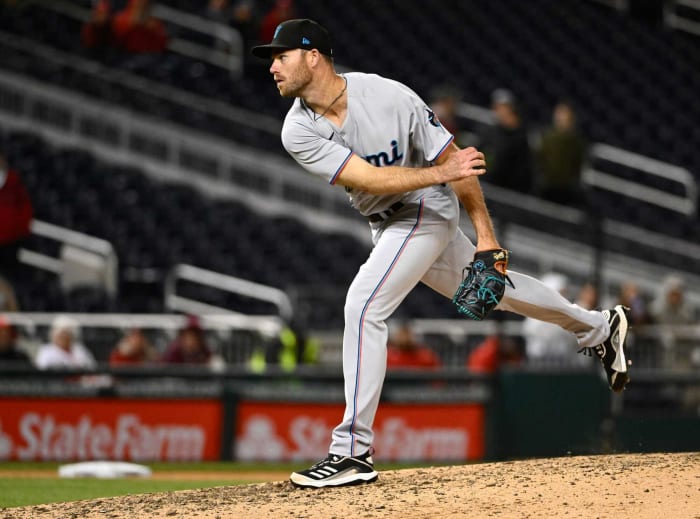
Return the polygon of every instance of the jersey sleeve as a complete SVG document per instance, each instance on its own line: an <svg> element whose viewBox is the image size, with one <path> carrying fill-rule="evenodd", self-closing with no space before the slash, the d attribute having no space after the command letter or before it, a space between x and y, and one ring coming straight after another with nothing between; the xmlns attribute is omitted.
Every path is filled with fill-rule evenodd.
<svg viewBox="0 0 700 519"><path fill-rule="evenodd" d="M430 108L417 94L407 87L405 87L407 94L407 101L409 109L412 111L411 126L412 143L414 147L422 152L425 160L430 163L434 162L443 152L455 138L440 122L437 116Z"/></svg>
<svg viewBox="0 0 700 519"><path fill-rule="evenodd" d="M285 149L305 170L326 180L331 184L335 183L353 153L350 149L330 140L324 138L311 128L297 121L286 121L282 130L282 143Z"/></svg>

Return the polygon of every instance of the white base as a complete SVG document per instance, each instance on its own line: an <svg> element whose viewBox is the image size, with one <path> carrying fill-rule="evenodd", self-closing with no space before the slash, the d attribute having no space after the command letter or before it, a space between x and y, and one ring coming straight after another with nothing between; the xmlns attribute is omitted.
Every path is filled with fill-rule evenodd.
<svg viewBox="0 0 700 519"><path fill-rule="evenodd" d="M60 478L69 478L90 477L104 479L112 479L128 477L140 477L145 478L151 476L151 468L142 465L131 463L111 461L91 461L64 465L60 466L58 472Z"/></svg>

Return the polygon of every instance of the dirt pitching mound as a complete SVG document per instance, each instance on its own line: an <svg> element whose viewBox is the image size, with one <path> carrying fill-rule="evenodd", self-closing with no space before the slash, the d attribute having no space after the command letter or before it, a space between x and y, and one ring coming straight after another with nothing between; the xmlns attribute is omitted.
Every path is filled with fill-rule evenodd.
<svg viewBox="0 0 700 519"><path fill-rule="evenodd" d="M0 519L31 518L174 518L226 519L233 518L276 518L337 519L350 517L363 518L531 518L554 517L579 518L700 519L700 453L677 453L571 457L380 472L379 480L374 484L332 489L309 490L296 488L286 481L231 487L141 495L1 510Z"/></svg>

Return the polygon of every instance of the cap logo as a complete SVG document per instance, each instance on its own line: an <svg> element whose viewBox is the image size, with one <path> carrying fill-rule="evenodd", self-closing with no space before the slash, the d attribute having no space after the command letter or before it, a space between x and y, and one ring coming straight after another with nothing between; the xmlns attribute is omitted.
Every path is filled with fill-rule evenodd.
<svg viewBox="0 0 700 519"><path fill-rule="evenodd" d="M303 37L302 40L302 44L305 45L310 45L311 43L309 39L305 37Z"/></svg>
<svg viewBox="0 0 700 519"><path fill-rule="evenodd" d="M281 24L276 27L273 37L273 39L277 38L278 35L282 27L282 24Z"/></svg>

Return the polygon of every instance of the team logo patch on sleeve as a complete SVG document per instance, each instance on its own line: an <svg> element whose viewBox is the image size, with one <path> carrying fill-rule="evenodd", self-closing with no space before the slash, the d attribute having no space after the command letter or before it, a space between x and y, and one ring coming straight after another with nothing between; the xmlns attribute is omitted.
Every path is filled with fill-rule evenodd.
<svg viewBox="0 0 700 519"><path fill-rule="evenodd" d="M437 116L433 111L428 108L426 108L426 109L428 116L428 122L435 127L439 127L442 125L441 124L438 117Z"/></svg>

